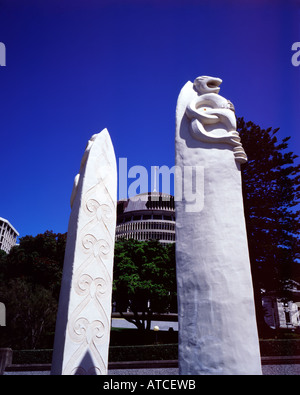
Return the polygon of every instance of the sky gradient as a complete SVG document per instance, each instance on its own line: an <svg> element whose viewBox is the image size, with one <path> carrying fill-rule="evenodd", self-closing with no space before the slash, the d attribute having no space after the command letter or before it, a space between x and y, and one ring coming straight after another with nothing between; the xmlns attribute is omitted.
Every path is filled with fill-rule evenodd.
<svg viewBox="0 0 300 395"><path fill-rule="evenodd" d="M128 168L138 164L150 170L151 166L174 166L175 113L177 97L184 84L200 75L212 75L223 79L220 94L234 102L237 115L264 127L280 128L279 137L291 136L290 149L299 155L300 93L300 68L292 65L292 44L300 41L300 2L295 0L274 1L264 0L257 1L137 0L58 0L0 0L0 41L6 45L6 67L0 67L0 94L1 173L0 216L9 220L22 236L42 233L47 230L66 233L70 212L70 199L74 177L78 172L81 160L88 138L105 128L109 130L115 149L117 160L127 158Z"/></svg>

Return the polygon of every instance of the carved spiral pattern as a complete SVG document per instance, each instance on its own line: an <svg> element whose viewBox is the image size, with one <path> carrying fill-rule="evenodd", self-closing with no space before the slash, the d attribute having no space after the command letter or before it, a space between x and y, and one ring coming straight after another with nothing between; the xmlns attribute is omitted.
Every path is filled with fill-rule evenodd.
<svg viewBox="0 0 300 395"><path fill-rule="evenodd" d="M89 275L85 274L83 274L79 279L75 285L75 289L77 294L81 296L85 296L89 294L90 290L91 284L93 280Z"/></svg>
<svg viewBox="0 0 300 395"><path fill-rule="evenodd" d="M99 202L94 199L89 199L86 204L86 207L89 213L94 214L100 206Z"/></svg>
<svg viewBox="0 0 300 395"><path fill-rule="evenodd" d="M73 326L72 337L73 341L77 343L82 343L85 339L86 338L87 330L89 326L89 321L85 318L81 317L76 320Z"/></svg>

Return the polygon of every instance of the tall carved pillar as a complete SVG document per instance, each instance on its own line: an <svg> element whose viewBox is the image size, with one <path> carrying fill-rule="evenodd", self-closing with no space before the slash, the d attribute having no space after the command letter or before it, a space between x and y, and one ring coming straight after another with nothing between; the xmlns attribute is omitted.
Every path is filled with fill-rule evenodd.
<svg viewBox="0 0 300 395"><path fill-rule="evenodd" d="M183 88L178 99L176 114L176 172L175 191L182 191L176 197L176 254L179 312L179 365L181 374L261 374L261 365L248 249L242 197L240 164L248 161L235 126L236 120L232 103L219 95L221 79L204 76L196 79L194 83L188 82ZM193 169L194 178L186 179L186 168ZM198 205L191 202L190 196L199 197Z"/></svg>
<svg viewBox="0 0 300 395"><path fill-rule="evenodd" d="M61 375L90 375L107 374L109 340L110 334L111 303L114 247L116 219L117 178L116 161L113 146L107 129L93 136L89 141L81 162L80 171L75 178L71 201L72 208L69 223L63 274L56 329L52 369L52 374Z"/></svg>

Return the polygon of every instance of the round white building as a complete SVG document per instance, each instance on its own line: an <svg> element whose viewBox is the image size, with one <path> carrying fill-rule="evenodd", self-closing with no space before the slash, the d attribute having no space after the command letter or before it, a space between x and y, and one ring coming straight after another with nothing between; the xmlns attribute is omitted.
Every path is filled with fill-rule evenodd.
<svg viewBox="0 0 300 395"><path fill-rule="evenodd" d="M117 205L117 216L116 241L122 238L131 239L142 241L151 240L157 240L163 244L167 244L175 242L175 211L174 196L158 192L150 192L137 195L126 200L120 200Z"/></svg>

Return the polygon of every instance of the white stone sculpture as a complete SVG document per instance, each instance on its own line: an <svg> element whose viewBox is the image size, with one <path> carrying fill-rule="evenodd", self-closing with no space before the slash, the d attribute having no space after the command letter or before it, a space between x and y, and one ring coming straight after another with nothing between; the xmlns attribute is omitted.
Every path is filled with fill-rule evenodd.
<svg viewBox="0 0 300 395"><path fill-rule="evenodd" d="M52 368L52 374L59 375L80 375L107 374L109 340L110 334L113 261L116 219L117 178L116 161L113 146L107 129L93 136L89 141L81 162L80 171L75 178L71 201L72 208L69 223L63 275L56 328Z"/></svg>
<svg viewBox="0 0 300 395"><path fill-rule="evenodd" d="M181 170L176 172L175 180L176 222L176 255L179 311L179 362L180 374L261 374L261 364L249 257L242 196L240 165L247 160L236 129L236 120L232 103L219 95L221 79L205 76L196 79L194 83L188 82L183 88L178 99L176 113L176 168ZM191 180L189 186L185 185L185 190L194 188L202 182L203 204L193 206L184 193L181 199L176 199L176 190L182 191L184 167L201 168L196 174L202 174L199 183Z"/></svg>

